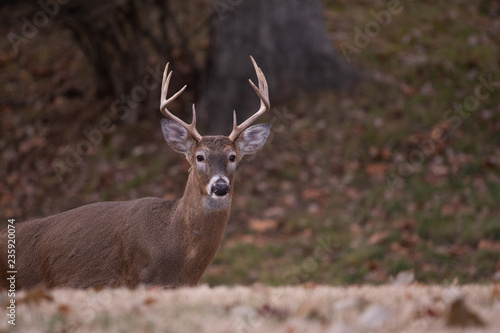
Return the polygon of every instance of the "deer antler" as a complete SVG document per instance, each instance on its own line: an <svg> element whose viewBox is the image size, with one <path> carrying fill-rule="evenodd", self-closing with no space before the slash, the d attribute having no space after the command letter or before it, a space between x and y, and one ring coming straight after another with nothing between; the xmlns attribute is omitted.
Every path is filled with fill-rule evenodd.
<svg viewBox="0 0 500 333"><path fill-rule="evenodd" d="M251 55L250 57L257 75L258 79L259 88L257 88L253 82L249 79L250 84L259 97L261 102L259 110L245 121L238 126L237 123L236 113L237 112L233 111L233 130L229 136L229 140L233 141L247 128L257 119L267 112L270 108L268 87L266 79L261 69L257 65L255 61Z"/></svg>
<svg viewBox="0 0 500 333"><path fill-rule="evenodd" d="M192 121L189 125L174 115L167 109L167 105L173 101L184 91L187 86L186 85L176 93L168 99L166 99L167 95L168 88L172 74L172 71L167 75L169 63L167 63L164 71L162 83L160 105L160 110L164 116L176 122L185 128L191 135L196 141L201 141L202 137L199 133L196 128L196 112L194 103L192 109Z"/></svg>

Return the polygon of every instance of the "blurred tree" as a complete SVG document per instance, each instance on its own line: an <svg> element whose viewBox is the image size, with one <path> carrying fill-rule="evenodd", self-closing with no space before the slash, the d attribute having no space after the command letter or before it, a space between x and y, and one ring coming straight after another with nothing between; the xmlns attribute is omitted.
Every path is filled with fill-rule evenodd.
<svg viewBox="0 0 500 333"><path fill-rule="evenodd" d="M171 61L173 68L177 70L176 80L172 84L173 90L180 84L197 82L199 67L195 62L194 52L190 46L190 38L201 27L207 27L207 20L189 22L192 28L184 28L185 12L194 12L193 7L178 1L158 0L116 0L105 2L97 0L79 0L70 2L62 8L65 15L60 15L59 23L71 30L76 40L87 55L97 75L97 94L101 96L111 94L124 102L133 99L134 88L143 85L144 78L149 73L160 79L165 61ZM158 106L159 93L149 95L143 99L139 96L134 102L138 100L141 107L131 108L125 120L134 123L140 116L151 114L139 111L145 108L150 109ZM140 89L135 89L136 94L141 94Z"/></svg>
<svg viewBox="0 0 500 333"><path fill-rule="evenodd" d="M153 72L155 77L159 77L166 61L170 61L176 73L171 90L175 90L187 83L189 87L180 101L191 102L201 96L199 111L202 125L209 124L208 133L229 133L232 122L232 109L237 110L240 122L258 108L258 100L246 81L255 75L248 56L253 55L268 79L272 104L283 102L299 93L328 88L345 88L352 85L358 75L335 52L322 20L322 9L320 0L251 0L195 0L191 1L159 0L113 0L109 1L89 0L34 2L26 0L20 0L16 3L31 7L33 11L43 11L58 24L69 29L87 56L96 73L96 92L98 96L112 95L122 103L130 103L130 95L143 93L135 87L142 85L146 75ZM125 120L133 123L141 116L152 116L150 110L158 106L159 89L155 88L154 93L146 93L130 111ZM190 106L184 102L183 110L188 111ZM183 117L189 118L187 111ZM149 112L140 112L147 108Z"/></svg>
<svg viewBox="0 0 500 333"><path fill-rule="evenodd" d="M239 123L259 108L259 101L246 81L255 76L249 57L253 56L265 74L269 84L271 104L282 102L302 92L313 91L328 88L348 88L355 82L358 75L335 52L324 25L322 15L322 8L320 0L268 0L237 1L215 0L214 4L217 15L212 19L211 34L211 42L200 109L209 112L210 133L229 133L232 123L231 110L236 109Z"/></svg>
<svg viewBox="0 0 500 333"><path fill-rule="evenodd" d="M492 17L499 16L500 14L500 1L496 0L481 0L478 5L478 9L481 14Z"/></svg>

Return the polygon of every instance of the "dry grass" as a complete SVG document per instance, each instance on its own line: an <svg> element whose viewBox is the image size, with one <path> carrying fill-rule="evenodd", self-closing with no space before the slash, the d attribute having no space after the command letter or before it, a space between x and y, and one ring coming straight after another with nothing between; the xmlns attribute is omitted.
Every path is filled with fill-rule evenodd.
<svg viewBox="0 0 500 333"><path fill-rule="evenodd" d="M402 285L333 287L309 284L295 287L270 287L259 285L248 287L222 287L210 288L206 286L166 290L156 288L85 290L62 289L46 291L17 292L17 318L15 330L19 332L347 332L497 332L500 325L500 285L426 286L417 284ZM5 319L0 322L0 331L14 331ZM460 299L464 301L465 307L461 306Z"/></svg>

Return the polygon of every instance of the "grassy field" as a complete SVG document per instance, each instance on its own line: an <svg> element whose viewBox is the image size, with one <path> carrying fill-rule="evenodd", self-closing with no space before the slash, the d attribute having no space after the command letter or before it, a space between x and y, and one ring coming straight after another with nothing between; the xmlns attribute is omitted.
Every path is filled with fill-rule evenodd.
<svg viewBox="0 0 500 333"><path fill-rule="evenodd" d="M500 325L500 286L434 286L412 285L331 287L310 284L298 287L268 287L263 285L210 288L206 286L173 290L145 289L61 290L44 291L38 290L17 294L17 313L15 329L4 320L0 321L0 332L61 332L213 332L289 332L340 333L377 332L414 333L429 332L440 333L497 332Z"/></svg>
<svg viewBox="0 0 500 333"><path fill-rule="evenodd" d="M448 284L455 279L460 283L489 283L500 278L500 39L500 18L493 1L445 1L400 1L398 9L383 21L381 11L389 10L385 1L325 1L325 21L333 42L346 60L361 70L364 78L354 92L318 92L275 107L268 120L275 126L271 138L256 158L242 163L236 183L233 209L224 243L204 277L204 282L211 286L261 283L275 286L314 283L333 285L346 284L382 284L401 272L413 272L418 282ZM52 168L54 161L66 158L85 137L81 131L96 126L102 117L110 115L113 98L95 99L91 93L94 87L87 60L67 33L49 24L15 56L5 38L0 40L0 66L5 83L0 88L1 135L0 142L0 202L2 222L14 217L17 221L53 214L91 202L154 196L172 199L180 196L187 177L188 164L164 143L159 126L160 113L154 109L146 122L119 125L113 133L104 136L88 155L60 181ZM2 12L1 36L20 23L11 19L12 13Z"/></svg>
<svg viewBox="0 0 500 333"><path fill-rule="evenodd" d="M317 281L325 283L379 283L402 270L414 270L418 281L443 283L457 277L462 281L489 281L500 268L500 103L499 36L495 33L500 27L499 15L492 18L480 11L473 1L455 1L444 3L402 1L400 11L357 53L346 52L348 58L364 72L364 81L353 95L322 93L287 104L286 111L295 117L255 161L263 161L263 167L251 169L252 175L259 174L255 188L237 189L244 201L236 201L234 217L251 216L247 234L240 229L227 240L206 277L206 281L212 284L227 283L259 281L277 285L294 282ZM326 23L339 50L348 49L347 44L356 47L356 26L364 31L375 19L372 13L387 9L383 1L359 1L355 4L326 4ZM488 88L478 88L484 80L496 81ZM267 232L261 232L267 220L274 221ZM477 89L487 97L476 97Z"/></svg>

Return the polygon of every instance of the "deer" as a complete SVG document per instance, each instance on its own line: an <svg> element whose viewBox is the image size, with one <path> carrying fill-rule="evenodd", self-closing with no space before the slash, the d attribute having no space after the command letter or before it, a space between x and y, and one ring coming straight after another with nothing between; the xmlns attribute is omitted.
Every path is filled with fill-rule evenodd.
<svg viewBox="0 0 500 333"><path fill-rule="evenodd" d="M169 288L197 285L206 269L213 259L222 241L230 214L235 174L238 164L244 155L253 154L262 148L270 133L271 125L266 123L249 126L270 110L268 86L264 75L254 59L250 57L258 79L258 88L249 78L249 83L260 99L260 109L239 125L233 110L233 128L230 135L201 136L196 128L196 111L193 103L192 110L192 122L187 124L168 110L168 106L186 89L186 85L167 100L167 92L173 71L169 72L167 62L162 79L160 110L165 117L161 121L161 128L167 144L176 152L184 154L191 167L183 194L180 199L169 201L161 198L149 197L128 201L93 203L51 216L15 224L16 264L16 289L68 287L72 288L135 287L142 285ZM7 234L5 228L0 235L0 285L4 290L9 288L7 254Z"/></svg>

